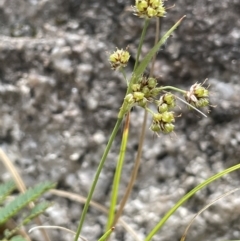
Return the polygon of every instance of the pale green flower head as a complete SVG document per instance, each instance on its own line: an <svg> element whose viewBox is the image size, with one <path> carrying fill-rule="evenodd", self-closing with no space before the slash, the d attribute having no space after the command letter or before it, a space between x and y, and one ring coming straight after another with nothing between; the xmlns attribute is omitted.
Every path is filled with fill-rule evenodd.
<svg viewBox="0 0 240 241"><path fill-rule="evenodd" d="M166 13L166 11L162 0L137 0L135 1L135 5L133 8L134 14L140 17L145 18L160 17L164 17Z"/></svg>
<svg viewBox="0 0 240 241"><path fill-rule="evenodd" d="M185 98L187 102L195 107L199 108L201 107L205 107L209 105L209 93L208 89L207 89L200 84L196 83L197 84L192 85L189 91L186 92L185 97Z"/></svg>
<svg viewBox="0 0 240 241"><path fill-rule="evenodd" d="M130 55L128 51L126 50L120 49L118 49L112 53L109 57L109 61L111 65L112 69L117 69L122 67L126 67L127 64L130 57Z"/></svg>

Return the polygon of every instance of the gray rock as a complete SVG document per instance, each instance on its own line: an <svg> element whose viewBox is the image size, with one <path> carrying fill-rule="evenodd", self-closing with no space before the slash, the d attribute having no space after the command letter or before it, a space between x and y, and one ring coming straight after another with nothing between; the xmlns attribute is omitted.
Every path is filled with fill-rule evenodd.
<svg viewBox="0 0 240 241"><path fill-rule="evenodd" d="M129 50L134 59L142 27L142 20L138 19L128 11L133 1L111 1L49 0L30 1L0 0L0 145L19 170L27 186L46 180L58 181L58 187L86 196L93 179L98 164L116 119L127 86L119 73L111 71L107 55L117 47L124 48L129 44ZM240 128L239 122L240 112L239 92L240 42L239 1L194 1L180 0L176 2L170 0L165 2L166 6L176 6L169 9L166 18L161 19L161 35L173 25L181 16L186 15L185 19L169 40L159 51L154 70L160 85L174 85L186 89L196 82L200 83L209 78L205 85L210 85L212 107L207 119L179 103L181 117L176 119L175 135L155 137L147 130L139 175L132 194L124 212L123 218L143 240L146 235L171 207L188 191L210 176L239 162ZM239 239L238 219L239 215L239 198L233 194L216 203L197 218L189 232L187 239L202 241ZM179 240L194 214L215 198L240 185L237 173L231 173L199 192L174 214L153 240ZM54 207L48 211L48 217L43 221L52 225L60 224L76 231L78 217L82 210L82 205L66 201L64 198L52 198L56 201ZM118 155L122 130L115 141L94 194L94 199L106 207L109 203L110 191ZM135 156L143 114L142 110L135 108L131 114L131 125L129 142L122 177L120 197L122 197L129 179ZM91 207L82 234L89 240L97 240L104 229L106 217ZM144 54L151 48L155 36L155 25L151 22L143 48ZM118 225L111 240L133 241L132 236ZM60 235L66 240L72 240L72 235L51 231L52 240L59 240ZM9 175L1 165L0 170L2 180L8 179ZM132 62L127 69L127 76L131 76ZM39 235L34 235L35 240L40 240ZM152 122L149 115L148 126Z"/></svg>

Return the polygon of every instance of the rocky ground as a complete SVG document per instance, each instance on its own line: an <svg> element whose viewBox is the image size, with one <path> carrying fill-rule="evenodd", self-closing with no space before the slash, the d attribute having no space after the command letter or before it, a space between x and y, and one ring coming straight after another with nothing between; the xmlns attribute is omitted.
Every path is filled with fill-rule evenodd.
<svg viewBox="0 0 240 241"><path fill-rule="evenodd" d="M129 50L134 57L143 22L128 11L134 1L110 0L24 0L0 0L0 145L18 168L25 182L29 186L44 180L57 181L59 189L70 191L86 196L98 163L115 122L125 91L126 86L119 73L110 70L106 52L112 52L116 46L123 49L129 44ZM166 18L161 19L161 35L167 30L182 16L186 15L185 20L159 52L155 67L155 74L158 78L160 85L174 85L186 89L196 82L203 82L207 77L210 87L212 104L217 106L205 118L183 106L179 112L183 116L176 121L176 135L155 138L151 132L147 131L141 167L137 183L122 218L143 238L180 197L204 180L214 174L239 162L240 150L240 103L239 99L240 87L239 83L240 55L240 1L236 0L210 1L169 0L164 4L170 8ZM188 239L202 241L240 239L240 199L237 192L221 200L198 217L189 232ZM194 214L216 197L240 185L238 171L223 178L197 194L184 206L180 208L153 240L179 240L185 228ZM75 230L83 205L61 198L54 198L55 204L45 215L45 223L64 226ZM114 144L94 195L94 200L107 206L121 138L120 133ZM122 194L127 183L136 152L143 114L142 110L136 109L132 112L130 137L122 181ZM91 207L82 234L90 241L97 240L102 231L106 221L106 216ZM118 225L112 241L132 241L133 237ZM146 54L154 40L155 29L154 20L150 26L143 49ZM52 240L72 240L71 236L55 231L51 233ZM1 180L6 180L11 175L0 165ZM129 76L134 62L132 58L127 71ZM40 240L38 233L32 234L35 239Z"/></svg>

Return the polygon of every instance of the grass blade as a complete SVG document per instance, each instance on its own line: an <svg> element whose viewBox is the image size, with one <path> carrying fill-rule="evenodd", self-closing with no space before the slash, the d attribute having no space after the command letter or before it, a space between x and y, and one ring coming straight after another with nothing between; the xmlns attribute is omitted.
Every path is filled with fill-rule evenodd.
<svg viewBox="0 0 240 241"><path fill-rule="evenodd" d="M145 241L150 241L154 235L158 232L165 223L173 214L177 209L181 206L191 197L198 191L202 189L214 181L229 173L234 171L238 169L240 169L240 164L238 164L236 165L224 170L209 178L197 186L185 195L176 203L174 207L169 210L162 219L152 230L145 239Z"/></svg>
<svg viewBox="0 0 240 241"><path fill-rule="evenodd" d="M128 138L129 131L130 113L128 113L126 117L126 119L122 137L122 139L119 156L113 182L111 199L107 225L106 227L106 231L110 229L111 225L113 225L113 224L117 202L119 186L122 170L123 165L125 156Z"/></svg>

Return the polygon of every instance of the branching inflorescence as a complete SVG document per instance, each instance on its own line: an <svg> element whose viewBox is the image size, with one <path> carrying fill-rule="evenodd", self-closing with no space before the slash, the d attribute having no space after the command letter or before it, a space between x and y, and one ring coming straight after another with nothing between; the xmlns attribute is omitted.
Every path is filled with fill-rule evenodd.
<svg viewBox="0 0 240 241"><path fill-rule="evenodd" d="M209 92L207 88L203 87L203 84L194 83L188 91L171 86L158 87L158 83L156 78L142 76L144 75L136 76L134 72L130 81L128 90L121 108L124 110L125 114L134 106L139 106L147 110L152 116L152 122L150 128L155 134L162 133L168 134L174 131L175 114L173 110L176 105L176 96L170 92L165 91L173 90L181 93L190 107L195 108L200 108L209 106ZM155 16L159 16L159 11L156 3L159 2L159 8L164 8L162 2L163 1L146 1L136 0L136 4L134 8L134 13L139 16L147 18L151 17L148 12L154 13L148 8L153 9L155 6ZM122 70L126 66L130 56L129 52L126 50L121 49L121 50L118 49L110 55L109 59L112 69L116 70L118 69ZM149 103L156 105L156 112L154 112L148 108ZM164 12L163 17L166 12L162 10Z"/></svg>

